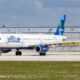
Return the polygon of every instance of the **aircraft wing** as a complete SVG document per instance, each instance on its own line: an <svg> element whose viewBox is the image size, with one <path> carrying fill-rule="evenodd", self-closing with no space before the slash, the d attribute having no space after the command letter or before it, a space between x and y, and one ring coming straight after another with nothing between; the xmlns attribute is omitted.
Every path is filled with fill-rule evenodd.
<svg viewBox="0 0 80 80"><path fill-rule="evenodd" d="M67 41L62 43L61 42L61 46L80 46L80 41Z"/></svg>
<svg viewBox="0 0 80 80"><path fill-rule="evenodd" d="M43 44L48 46L48 47L61 46L80 46L80 41L64 41L62 42L58 43L60 42L53 43L49 44L51 43L47 43ZM36 44L31 46L29 46L35 48L37 46L41 44Z"/></svg>
<svg viewBox="0 0 80 80"><path fill-rule="evenodd" d="M80 41L62 41L64 42L50 44L46 44L46 45L53 46L57 45L60 46L80 46Z"/></svg>

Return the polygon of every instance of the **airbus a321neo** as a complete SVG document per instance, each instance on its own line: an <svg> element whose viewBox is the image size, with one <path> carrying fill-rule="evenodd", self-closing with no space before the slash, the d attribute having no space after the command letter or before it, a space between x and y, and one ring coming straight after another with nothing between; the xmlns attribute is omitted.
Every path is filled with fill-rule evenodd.
<svg viewBox="0 0 80 80"><path fill-rule="evenodd" d="M17 57L18 55L22 55L22 52L19 50L24 49L31 49L29 48L34 49L38 52L39 52L39 55L44 55L42 56L46 55L46 52L50 49L48 48L55 44L63 43L63 42L66 38L67 37L63 36L64 32L64 26L66 18L66 15L63 15L57 28L54 34L0 34L0 49L2 53L6 53L11 51L12 49L16 49L15 55L16 53Z"/></svg>

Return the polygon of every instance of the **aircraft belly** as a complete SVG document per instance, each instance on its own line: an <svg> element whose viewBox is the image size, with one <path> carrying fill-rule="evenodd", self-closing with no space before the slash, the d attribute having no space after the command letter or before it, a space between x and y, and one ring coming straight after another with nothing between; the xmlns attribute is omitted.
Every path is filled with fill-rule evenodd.
<svg viewBox="0 0 80 80"><path fill-rule="evenodd" d="M0 48L3 47L11 47L9 48L16 47L22 47L22 44L20 43L0 43Z"/></svg>

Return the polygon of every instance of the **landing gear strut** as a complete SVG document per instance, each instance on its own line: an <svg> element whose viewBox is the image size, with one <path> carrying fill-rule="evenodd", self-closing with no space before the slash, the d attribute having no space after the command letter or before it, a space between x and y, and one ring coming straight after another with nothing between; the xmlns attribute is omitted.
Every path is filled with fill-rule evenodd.
<svg viewBox="0 0 80 80"><path fill-rule="evenodd" d="M16 56L21 56L22 54L22 52L18 50L16 52Z"/></svg>

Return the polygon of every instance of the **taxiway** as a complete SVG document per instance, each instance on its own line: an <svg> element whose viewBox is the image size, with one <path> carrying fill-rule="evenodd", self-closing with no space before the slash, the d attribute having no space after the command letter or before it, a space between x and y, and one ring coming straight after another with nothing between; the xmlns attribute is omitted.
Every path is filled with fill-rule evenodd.
<svg viewBox="0 0 80 80"><path fill-rule="evenodd" d="M2 54L0 57L0 61L80 61L80 52L59 52L49 51L46 56L39 56L39 54L37 52L33 51L28 51L30 50L26 51L24 49L23 54L22 56L17 56L15 55L15 51L9 52L11 53Z"/></svg>

